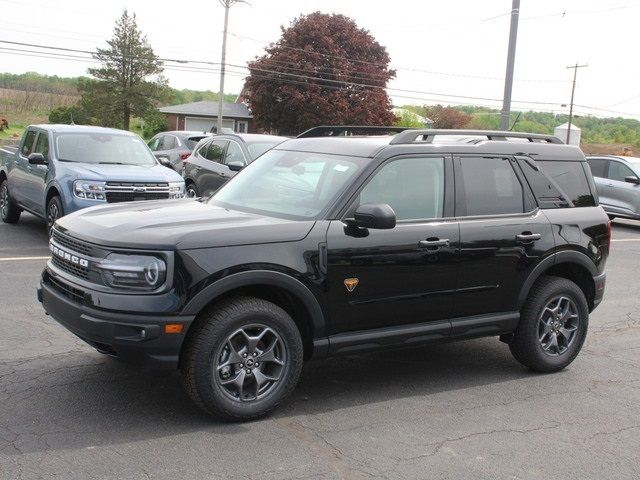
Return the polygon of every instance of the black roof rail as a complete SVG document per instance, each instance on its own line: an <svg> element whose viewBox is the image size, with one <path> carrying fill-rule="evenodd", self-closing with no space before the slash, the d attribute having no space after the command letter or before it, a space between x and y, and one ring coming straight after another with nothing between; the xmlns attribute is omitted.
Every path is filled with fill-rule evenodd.
<svg viewBox="0 0 640 480"><path fill-rule="evenodd" d="M327 136L337 136L349 134L354 135L383 135L396 134L411 129L410 127L384 126L368 126L346 125L339 125L337 126L319 126L311 128L300 134L296 138L324 137Z"/></svg>
<svg viewBox="0 0 640 480"><path fill-rule="evenodd" d="M490 140L506 141L510 138L520 138L528 140L530 142L541 141L556 144L564 144L560 139L552 135L505 131L472 130L430 129L414 129L409 131L405 131L397 135L391 140L390 144L407 144L414 143L418 137L423 137L422 141L426 143L432 143L435 136L483 136Z"/></svg>

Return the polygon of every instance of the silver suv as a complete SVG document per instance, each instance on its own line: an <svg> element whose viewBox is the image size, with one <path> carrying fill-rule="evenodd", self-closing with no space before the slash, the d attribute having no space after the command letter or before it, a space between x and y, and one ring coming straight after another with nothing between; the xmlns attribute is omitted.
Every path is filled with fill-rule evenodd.
<svg viewBox="0 0 640 480"><path fill-rule="evenodd" d="M611 218L620 217L635 219L640 219L640 158L624 156L588 156L587 161L594 177L600 204Z"/></svg>

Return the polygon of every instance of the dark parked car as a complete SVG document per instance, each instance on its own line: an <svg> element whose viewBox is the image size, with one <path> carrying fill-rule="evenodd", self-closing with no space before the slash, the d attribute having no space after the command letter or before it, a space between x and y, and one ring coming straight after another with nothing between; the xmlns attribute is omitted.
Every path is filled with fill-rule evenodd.
<svg viewBox="0 0 640 480"><path fill-rule="evenodd" d="M624 156L588 156L587 160L594 178L601 205L611 218L620 217L640 220L640 158Z"/></svg>
<svg viewBox="0 0 640 480"><path fill-rule="evenodd" d="M157 158L167 166L169 166L179 173L181 173L183 168L183 162L187 160L196 145L203 139L211 135L202 132L186 131L170 131L157 134L147 144Z"/></svg>
<svg viewBox="0 0 640 480"><path fill-rule="evenodd" d="M288 139L287 137L258 134L222 134L213 136L202 141L197 145L192 156L185 161L183 175L186 185L188 197L208 196L212 194L244 167L268 150Z"/></svg>
<svg viewBox="0 0 640 480"><path fill-rule="evenodd" d="M586 338L590 312L602 301L605 285L605 266L610 246L610 223L595 194L595 187L582 151L551 136L510 132L409 130L393 136L367 137L301 138L284 142L259 158L205 202L180 200L99 208L73 214L58 221L51 239L52 257L43 273L39 296L48 314L101 352L150 369L181 370L189 396L205 411L225 419L253 419L275 409L296 386L304 359L384 348L414 347L436 342L498 335L520 363L539 373L562 370L576 358Z"/></svg>

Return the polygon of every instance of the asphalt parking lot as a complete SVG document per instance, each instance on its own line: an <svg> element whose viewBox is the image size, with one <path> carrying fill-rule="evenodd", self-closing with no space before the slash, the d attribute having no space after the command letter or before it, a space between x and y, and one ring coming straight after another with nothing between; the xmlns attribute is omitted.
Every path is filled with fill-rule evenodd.
<svg viewBox="0 0 640 480"><path fill-rule="evenodd" d="M589 336L580 357L565 371L551 375L532 374L515 362L505 345L494 339L473 340L408 351L377 353L308 363L293 397L269 419L246 424L221 424L200 413L184 394L178 377L148 378L95 352L45 315L35 297L36 285L48 252L43 222L25 214L18 226L0 224L0 479L59 478L98 479L347 478L512 479L640 479L640 223L615 222L605 301L592 315Z"/></svg>

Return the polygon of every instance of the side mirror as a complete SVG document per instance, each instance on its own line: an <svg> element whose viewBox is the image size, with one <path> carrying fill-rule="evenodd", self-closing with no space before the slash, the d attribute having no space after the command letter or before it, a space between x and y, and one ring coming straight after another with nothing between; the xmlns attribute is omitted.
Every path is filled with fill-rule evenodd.
<svg viewBox="0 0 640 480"><path fill-rule="evenodd" d="M639 178L635 176L629 176L625 177L625 182L637 185L640 184L640 178Z"/></svg>
<svg viewBox="0 0 640 480"><path fill-rule="evenodd" d="M168 168L172 168L172 167L171 163L167 157L161 156L163 157L157 157L158 160L160 164Z"/></svg>
<svg viewBox="0 0 640 480"><path fill-rule="evenodd" d="M48 163L43 154L41 153L32 153L28 156L28 160L29 164L34 165L47 165Z"/></svg>
<svg viewBox="0 0 640 480"><path fill-rule="evenodd" d="M363 204L358 207L354 213L354 218L348 220L348 225L351 226L369 229L393 229L396 225L396 215L393 209L387 204Z"/></svg>
<svg viewBox="0 0 640 480"><path fill-rule="evenodd" d="M227 164L228 168L232 171L238 171L242 170L245 166L244 162L240 161L233 161Z"/></svg>

